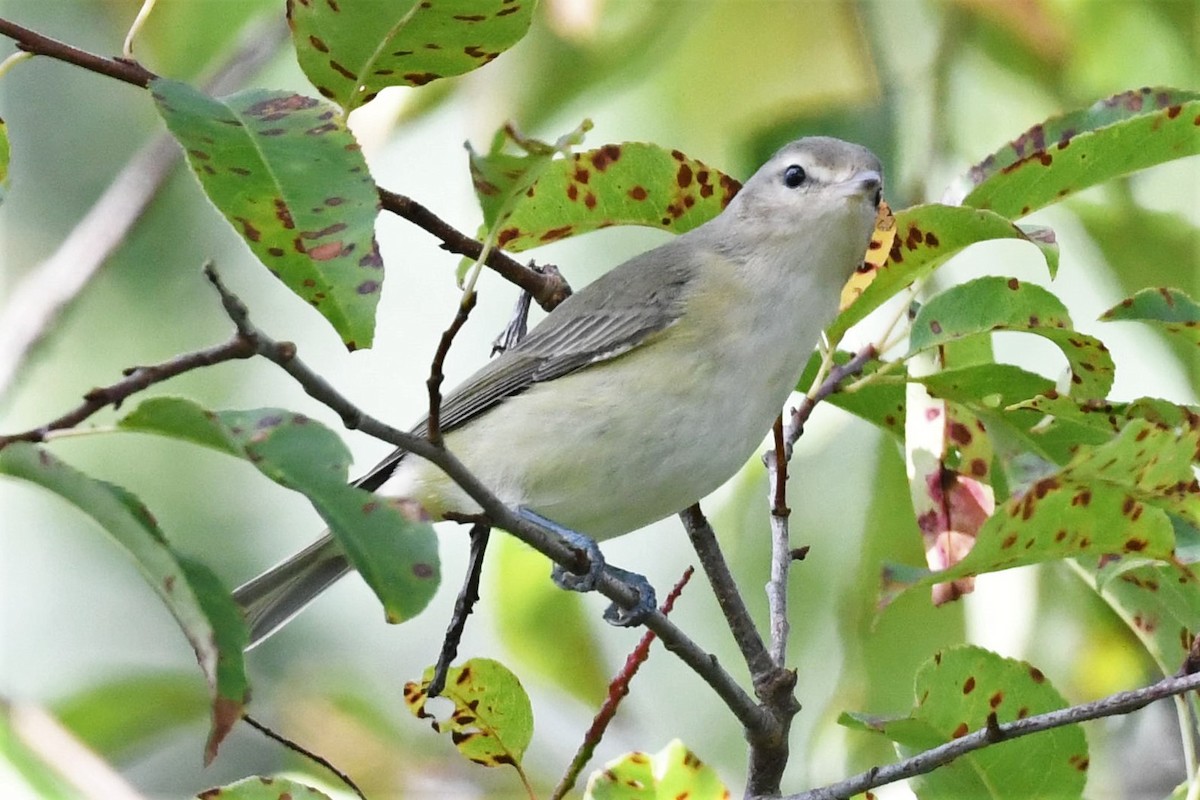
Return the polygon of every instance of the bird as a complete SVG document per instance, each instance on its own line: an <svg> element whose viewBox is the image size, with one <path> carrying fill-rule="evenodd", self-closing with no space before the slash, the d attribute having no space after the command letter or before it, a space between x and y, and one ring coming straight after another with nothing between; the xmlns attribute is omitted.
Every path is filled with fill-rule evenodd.
<svg viewBox="0 0 1200 800"><path fill-rule="evenodd" d="M591 544L635 531L694 504L731 478L758 449L796 384L822 332L836 315L842 286L863 262L882 195L883 171L880 160L866 147L829 137L811 136L784 145L747 180L721 213L701 225L618 265L566 299L522 339L445 395L438 416L445 444L505 505ZM327 531L319 540L234 591L250 628L250 647L260 643L352 568L336 541ZM480 513L478 505L435 465L398 448L353 484L363 489L418 502L432 519ZM425 435L426 419L411 429Z"/></svg>

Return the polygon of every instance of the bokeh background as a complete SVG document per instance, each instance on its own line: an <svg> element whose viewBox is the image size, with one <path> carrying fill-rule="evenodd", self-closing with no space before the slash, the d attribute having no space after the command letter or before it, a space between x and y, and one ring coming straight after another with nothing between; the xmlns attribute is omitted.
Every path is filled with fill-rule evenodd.
<svg viewBox="0 0 1200 800"><path fill-rule="evenodd" d="M392 89L350 119L380 185L413 196L468 234L480 223L462 143L484 148L505 120L548 140L591 118L587 145L645 140L673 147L743 178L781 142L812 132L859 140L883 156L893 208L940 198L973 163L1043 118L1143 84L1200 87L1200 6L1192 0L897 0L866 2L743 0L543 0L529 36L483 71L416 89ZM982 578L965 601L936 609L918 592L877 614L875 604L881 562L923 563L899 452L868 424L822 407L800 443L789 489L794 539L813 548L792 578L792 651L801 702L786 788L813 786L893 758L888 743L835 725L841 709L901 714L911 703L912 674L938 648L967 640L1037 664L1076 703L1147 682L1155 671L1132 635L1077 577L1061 567L1021 569ZM177 167L130 236L64 314L0 396L0 431L30 428L67 410L86 389L117 380L122 369L224 341L230 328L199 268L210 257L270 334L297 342L302 357L367 410L402 427L423 412L429 360L457 302L454 258L419 228L384 214L377 227L388 270L375 349L348 354L320 318L267 274L205 200L190 173ZM184 638L148 585L98 527L71 507L27 485L0 480L0 696L54 710L150 797L180 797L251 773L314 769L246 728L237 729L212 767L200 768L207 713L203 683ZM373 797L520 797L514 774L470 766L403 708L400 689L435 659L465 555L465 531L442 525L443 588L422 617L389 627L365 585L351 577L249 657L256 715L350 772ZM1142 285L1174 285L1200 297L1200 165L1193 157L1096 188L1029 220L1054 227L1062 248L1062 271L1053 286L1082 330L1102 337L1115 354L1119 399L1147 394L1195 404L1200 387L1199 361L1134 325L1087 326L1099 313ZM163 129L143 91L64 64L35 58L0 79L0 109L12 141L11 187L0 210L0 304L58 246L134 152ZM172 442L123 432L66 438L52 445L62 459L140 495L178 548L210 564L231 587L310 541L322 526L304 499L267 481L246 463ZM570 599L548 588L546 563L507 541L492 552L480 609L470 622L461 655L499 657L518 673L532 696L537 727L526 764L538 786L552 786L637 633L602 626L600 598ZM654 751L679 736L736 788L744 777L744 744L735 721L694 674L657 647L593 765L633 748ZM282 0L161 0L136 48L141 61L162 75L201 81L239 39L282 17ZM1183 777L1173 708L1162 703L1135 715L1089 726L1091 799L1161 797ZM756 615L764 618L768 541L765 474L753 462L705 505ZM268 364L246 361L192 373L152 391L192 397L212 408L289 407L340 430L339 421ZM115 53L140 4L131 0L0 0L0 15L95 52ZM539 261L557 263L576 287L669 235L652 229L609 229L533 251ZM645 573L663 592L694 559L677 520L605 544L610 561ZM488 273L480 302L446 364L450 384L481 364L517 293ZM939 274L940 285L987 272L1048 282L1034 248L1012 242L978 245ZM676 621L740 675L739 660L708 589L697 579L677 607ZM312 93L286 46L250 84ZM1056 378L1059 363L1022 337L997 343L1002 357ZM387 446L348 432L344 437L364 470L387 452Z"/></svg>

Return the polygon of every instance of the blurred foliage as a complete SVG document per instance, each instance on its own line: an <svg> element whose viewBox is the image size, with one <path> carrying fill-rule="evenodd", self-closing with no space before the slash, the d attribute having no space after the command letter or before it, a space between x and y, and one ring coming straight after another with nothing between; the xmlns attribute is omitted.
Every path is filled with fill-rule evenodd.
<svg viewBox="0 0 1200 800"><path fill-rule="evenodd" d="M966 194L968 169L1044 120L1142 86L1200 89L1200 7L1192 0L971 0L872 2L542 0L527 35L481 70L446 80L398 78L349 120L375 180L437 208L458 230L475 231L481 211L469 204L473 178L461 141L483 142L506 121L549 142L587 116L597 124L585 147L641 141L686 154L737 180L784 142L811 132L861 141L883 157L902 250L916 274L898 279L897 261L835 331L870 340L895 291L939 268L958 284L984 273L1041 281L1036 250L962 249L984 238L1030 239L1062 266L1051 290L1071 313L1055 344L1104 341L1116 366L1116 387L1090 406L1053 393L1062 382L1062 352L997 365L1000 339L963 344L937 339L947 369L919 380L953 420L983 420L995 441L981 475L1019 517L1019 494L1056 471L1079 471L1106 442L1124 465L1146 466L1133 441L1143 431L1175 456L1184 483L1187 415L1200 394L1200 357L1191 338L1145 322L1091 323L1101 312L1147 288L1174 287L1181 306L1200 299L1199 169L1195 157L1127 176L1128 164L1168 161L1149 141L1107 140L1108 168L1082 174L1098 187L1038 213L1020 230L998 214L931 204ZM883 610L877 607L884 564L921 565L926 558L902 459L905 372L876 359L860 392L831 402L850 413L815 418L793 465L793 535L814 547L792 586L798 605L792 640L804 700L785 788L830 781L893 757L883 737L838 729L840 711L904 714L929 656L967 640L1038 665L1070 702L1125 688L1168 670L1200 623L1193 573L1196 510L1183 499L1171 509L1176 562L1052 563L1014 573L1022 589L988 588L962 602L935 608L923 592L907 591ZM121 368L212 344L228 327L195 269L202 258L219 255L260 320L298 340L308 360L386 412L421 407L431 345L454 313L454 257L379 225L380 245L393 276L380 303L382 361L350 360L318 318L259 271L234 229L221 228L200 191L177 177L1 401L0 432L42 424L89 386L115 381ZM178 795L279 767L283 758L227 746L212 772L197 773L171 749L169 732L196 739L207 702L182 637L171 639L150 594L135 594L110 564L88 558L89 525L6 480L4 542L14 553L1 580L6 644L0 693L40 701L147 793ZM442 592L428 611L399 630L375 631L379 605L364 595L356 616L327 611L329 626L288 631L251 657L261 704L382 797L463 790L523 797L513 777L470 771L401 709L399 687L434 659L449 603ZM6 72L0 102L8 181L0 213L6 240L2 293L54 248L139 142L159 130L148 98L104 78L39 58ZM547 590L545 562L504 543L482 608L469 627L472 649L508 658L532 699L536 725L521 765L534 786L549 785L587 724L591 704L629 642L599 625L589 603ZM249 530L314 525L252 474L183 450L92 437L61 445L63 457L92 475L137 489L178 551L239 575L254 572L264 558ZM738 732L725 711L680 664L659 650L639 675L621 712L634 721L599 753L602 762L679 737L732 787L746 769ZM282 11L276 0L161 0L135 43L136 56L163 76L194 82L211 73L253 21ZM98 53L116 53L137 0L0 0L0 15ZM714 517L753 612L761 619L766 547L762 474L751 466L722 496L727 512ZM1092 798L1111 798L1119 775L1127 794L1165 795L1183 774L1161 746L1155 766L1128 763L1132 733L1097 726L1088 730ZM285 382L231 366L171 384L210 408L286 405L311 409ZM680 530L655 530L606 545L617 561L669 583L688 560ZM692 588L680 603L676 619L727 665L739 660L704 592ZM610 231L533 252L570 270L623 235ZM291 52L251 85L314 94ZM947 292L940 303L965 314L1006 310L1001 302ZM1061 184L1035 179L1038 207L1082 186L1077 173ZM1098 383L1096 358L1076 358L1077 376ZM1154 487L1112 480L1139 503ZM991 226L985 236L955 221L968 215ZM1050 303L1026 326L1046 333ZM1013 664L987 653L989 677ZM36 779L48 796L60 789L57 776ZM966 449L951 449L944 464L961 467ZM471 358L482 362L489 332L483 331ZM1176 126L1184 146L1195 147L1195 132ZM937 277L923 317L937 312ZM3 756L20 767L29 758L10 748ZM1155 119L1140 115L1133 124L1155 133ZM977 314L977 335L997 321ZM1136 510L1116 499L1115 516Z"/></svg>

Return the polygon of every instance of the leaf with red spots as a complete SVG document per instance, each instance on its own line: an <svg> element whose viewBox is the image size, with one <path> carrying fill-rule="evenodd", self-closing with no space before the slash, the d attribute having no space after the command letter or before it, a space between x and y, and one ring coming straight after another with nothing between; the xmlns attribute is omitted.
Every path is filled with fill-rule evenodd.
<svg viewBox="0 0 1200 800"><path fill-rule="evenodd" d="M382 603L388 622L397 623L414 617L429 603L440 581L436 536L420 510L347 485L350 455L341 439L325 426L302 415L280 409L212 412L182 398L161 397L144 401L118 423L122 428L172 437L242 457L274 482L304 494L322 517L352 563Z"/></svg>
<svg viewBox="0 0 1200 800"><path fill-rule="evenodd" d="M229 730L239 720L248 697L248 683L242 654L248 639L247 629L228 591L207 567L174 551L151 513L135 496L121 487L88 477L35 445L17 442L0 450L0 473L30 481L52 491L94 518L133 559L136 565L172 613L190 643L212 691L212 723L204 760L211 761Z"/></svg>
<svg viewBox="0 0 1200 800"><path fill-rule="evenodd" d="M884 574L884 602L891 602L899 593L918 586L1065 557L1106 560L1122 555L1172 562L1174 557L1173 517L1195 524L1200 520L1200 485L1190 467L1200 446L1200 427L1178 430L1135 419L1110 440L1098 446L1079 446L1074 457L1061 469L1038 475L1000 506L983 527L970 554L950 570L935 572L887 567Z"/></svg>
<svg viewBox="0 0 1200 800"><path fill-rule="evenodd" d="M350 111L374 98L379 91L390 86L420 86L440 78L461 75L485 65L521 40L529 28L537 0L458 0L454 2L355 0L351 2L309 2L305 0L288 0L288 17L300 66L319 92Z"/></svg>
<svg viewBox="0 0 1200 800"><path fill-rule="evenodd" d="M966 645L944 650L920 667L915 678L914 707L904 717L879 717L860 713L842 714L838 723L854 729L881 733L896 743L902 757L908 757L986 727L991 714L998 725L1063 708L1069 704L1039 670L1026 662L1005 658L979 647ZM1085 736L1079 725L1053 729L970 752L932 772L912 779L914 792L921 797L1020 799L1081 797L1086 780L1089 757Z"/></svg>
<svg viewBox="0 0 1200 800"><path fill-rule="evenodd" d="M373 235L378 208L378 193L365 161L339 110L318 100L291 93L254 89L216 100L183 83L158 78L150 87L160 113L184 151L207 196L269 270L325 317L350 349L369 347L373 339L374 315L383 280L382 261Z"/></svg>
<svg viewBox="0 0 1200 800"><path fill-rule="evenodd" d="M1130 172L1200 153L1200 92L1148 87L1116 94L1084 109L1046 120L1022 134L972 168L968 178L973 187L963 201L964 205L992 210L1013 220L1089 187Z"/></svg>
<svg viewBox="0 0 1200 800"><path fill-rule="evenodd" d="M728 800L730 793L714 769L706 764L677 738L657 753L630 752L606 763L604 769L594 772L589 778L584 800L649 800L657 798L685 798L689 800Z"/></svg>
<svg viewBox="0 0 1200 800"><path fill-rule="evenodd" d="M878 207L874 226L863 263L843 288L839 305L839 311L844 311L858 299L869 284L873 282L886 263L896 238L896 219L888 203L883 199Z"/></svg>
<svg viewBox="0 0 1200 800"><path fill-rule="evenodd" d="M642 225L683 233L718 215L741 186L739 182L679 152L644 143L611 144L550 162L500 225L496 243L505 250L518 251L614 225ZM478 164L473 158L472 168L478 195L487 215L492 195L505 188L494 177L519 168L510 155L493 161L491 154Z"/></svg>
<svg viewBox="0 0 1200 800"><path fill-rule="evenodd" d="M330 800L330 796L321 791L288 778L252 776L231 784L203 791L198 794L198 800Z"/></svg>
<svg viewBox="0 0 1200 800"><path fill-rule="evenodd" d="M1081 399L1105 397L1112 384L1114 365L1106 347L1097 339L1075 331L1066 309L1060 300L1042 287L1012 278L988 276L955 286L935 296L922 306L912 324L910 339L910 354L930 349L952 341L998 331L1022 331L1035 334L1051 341L1064 353L1071 368L1072 395Z"/></svg>
<svg viewBox="0 0 1200 800"><path fill-rule="evenodd" d="M899 292L931 274L938 267L969 246L982 241L1000 239L1016 239L1030 242L1040 249L1052 277L1058 269L1058 248L1042 234L1033 236L997 214L968 208L932 204L911 207L895 214L895 237L883 266L877 269L875 277L837 318L829 330L829 339L835 343L851 327Z"/></svg>
<svg viewBox="0 0 1200 800"><path fill-rule="evenodd" d="M1068 396L1061 395L1051 389L1029 399L1012 404L1008 410L1014 412L1024 410L1037 412L1042 432L1058 426L1068 426L1076 440L1098 443L1123 429L1132 420L1139 419L1170 427L1194 424L1192 417L1200 418L1200 407L1183 406L1157 398L1143 397L1127 403L1098 400L1077 401Z"/></svg>
<svg viewBox="0 0 1200 800"><path fill-rule="evenodd" d="M1184 292L1178 289L1162 287L1141 290L1104 313L1100 318L1107 321L1136 320L1156 324L1168 333L1178 336L1195 346L1200 346L1200 305Z"/></svg>
<svg viewBox="0 0 1200 800"><path fill-rule="evenodd" d="M428 720L435 731L448 734L461 754L470 761L489 767L512 765L525 780L521 760L532 738L533 716L530 701L518 678L501 663L492 659L476 658L449 669L445 688L440 696L453 703L453 710L440 719L427 708L427 691L433 670L428 668L421 682L406 682L404 689L404 701L415 717Z"/></svg>

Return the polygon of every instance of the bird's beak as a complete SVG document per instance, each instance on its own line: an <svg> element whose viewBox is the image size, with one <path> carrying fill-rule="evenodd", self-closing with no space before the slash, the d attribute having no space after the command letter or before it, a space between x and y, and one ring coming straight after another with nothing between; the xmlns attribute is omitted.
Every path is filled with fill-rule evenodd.
<svg viewBox="0 0 1200 800"><path fill-rule="evenodd" d="M870 196L876 209L882 198L882 176L876 170L862 170L843 183L848 195Z"/></svg>

